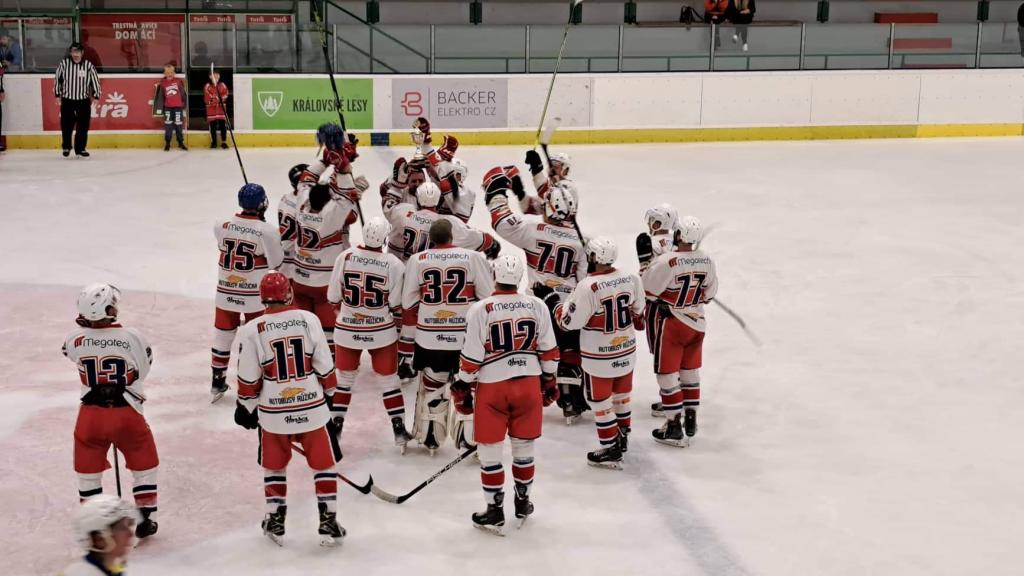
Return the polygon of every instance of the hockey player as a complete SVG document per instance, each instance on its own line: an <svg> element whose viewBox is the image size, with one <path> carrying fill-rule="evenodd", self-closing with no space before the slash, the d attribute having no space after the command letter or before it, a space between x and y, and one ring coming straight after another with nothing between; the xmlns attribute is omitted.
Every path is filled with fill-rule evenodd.
<svg viewBox="0 0 1024 576"><path fill-rule="evenodd" d="M133 536L139 515L135 507L130 503L110 495L98 495L85 500L75 512L74 525L74 533L85 554L63 570L58 576L99 576L124 575L125 559L133 548Z"/></svg>
<svg viewBox="0 0 1024 576"><path fill-rule="evenodd" d="M333 346L334 325L337 313L335 308L328 300L327 293L331 272L339 255L349 248L349 228L357 219L357 214L352 203L342 198L332 197L331 186L324 184L317 184L310 187L300 183L300 188L308 188L308 193L300 194L300 204L295 216L298 231L296 240L294 278L295 301L298 308L315 313L320 320L329 344Z"/></svg>
<svg viewBox="0 0 1024 576"><path fill-rule="evenodd" d="M713 299L717 292L718 284L715 265L709 257L694 247L702 238L702 225L696 217L686 216L675 233L675 250L661 255L653 261L642 277L647 299L652 310L648 313L648 321L655 326L649 332L649 344L654 356L654 366L661 392L662 406L667 421L662 428L651 432L658 442L681 447L688 446L697 429L696 414L700 398L699 371L702 361L702 346L706 327L703 305ZM685 423L680 422L681 414L685 410Z"/></svg>
<svg viewBox="0 0 1024 576"><path fill-rule="evenodd" d="M78 366L81 385L81 402L74 433L74 467L78 476L79 496L83 500L102 493L102 474L109 466L107 455L112 444L124 455L127 468L133 472L133 496L143 518L136 528L136 536L143 539L156 533L158 455L152 433L142 413L146 397L143 383L151 367L152 353L150 346L137 330L123 327L117 323L120 290L107 284L91 284L80 291L77 304L79 315L75 322L80 326L65 339L63 354Z"/></svg>
<svg viewBox="0 0 1024 576"><path fill-rule="evenodd" d="M524 269L521 259L506 253L493 262L495 293L473 305L468 312L465 345L462 350L458 378L451 386L452 400L458 412L473 414L473 430L481 466L481 478L487 509L471 516L475 527L498 533L504 524L502 447L506 434L510 436L513 465L515 517L522 522L534 511L529 495L534 476L534 440L541 436L542 407L553 403L559 394L554 375L559 354L547 307L539 298L517 292Z"/></svg>
<svg viewBox="0 0 1024 576"><path fill-rule="evenodd" d="M500 245L491 235L469 227L456 217L451 215L442 215L438 211L441 194L439 187L431 182L424 182L416 188L416 207L404 203L388 205L390 200L385 197L382 209L391 226L388 245L389 251L405 263L413 255L423 251L429 246L429 231L432 224L439 220L448 220L451 224L454 245L460 247L482 252L489 258L495 257L500 250Z"/></svg>
<svg viewBox="0 0 1024 576"><path fill-rule="evenodd" d="M468 175L468 168L458 157L451 160L443 162L438 165L437 170L439 181L439 186L442 191L442 200L438 209L439 213L453 215L458 218L464 223L468 223L474 209L476 194L465 182Z"/></svg>
<svg viewBox="0 0 1024 576"><path fill-rule="evenodd" d="M526 154L525 161L529 168L537 194L536 196L526 194L522 186L515 187L514 191L520 203L520 208L524 214L543 214L546 196L553 186L560 182L568 180L571 167L571 161L569 155L565 153L558 153L550 157L550 167L546 174L544 172L543 163L539 154L534 150L529 150ZM574 201L578 204L578 196L575 186L569 187L574 196Z"/></svg>
<svg viewBox="0 0 1024 576"><path fill-rule="evenodd" d="M613 241L603 236L589 241L585 248L592 273L580 282L566 301L555 309L556 322L564 330L581 330L580 343L586 398L594 412L600 449L587 454L588 463L593 466L621 469L623 452L627 450L627 438L631 427L630 396L635 361L636 337L634 329L643 329L645 299L640 277L616 269L617 247Z"/></svg>
<svg viewBox="0 0 1024 576"><path fill-rule="evenodd" d="M399 378L412 379L422 369L423 375L418 391L413 436L432 453L443 443L447 426L449 402L446 396L447 383L458 369L459 352L463 345L466 326L466 314L473 303L489 296L493 290L492 272L482 254L452 245L452 221L440 218L430 226L430 240L434 247L416 255L407 262L402 301L403 323L399 347L400 360Z"/></svg>
<svg viewBox="0 0 1024 576"><path fill-rule="evenodd" d="M513 167L494 167L485 176L483 185L486 192L486 202L491 215L492 226L497 234L525 251L528 271L528 283L534 294L547 302L550 309L566 298L586 275L587 265L582 240L571 223L576 213L575 195L569 182L565 181L554 187L545 197L544 218L515 215L508 206L508 191L522 187L518 171ZM556 325L556 333L561 351L558 379L561 390L559 404L568 423L574 422L588 407L583 397L579 350L579 332L563 332Z"/></svg>
<svg viewBox="0 0 1024 576"><path fill-rule="evenodd" d="M303 173L308 169L308 164L302 163L294 166L289 170L288 177L292 187L291 191L283 194L278 203L278 218L279 230L284 258L279 270L290 278L294 279L294 272L295 244L298 234L298 227L295 216L298 209L299 195L298 187Z"/></svg>
<svg viewBox="0 0 1024 576"><path fill-rule="evenodd" d="M401 306L404 266L396 256L381 252L389 231L388 223L382 217L372 217L362 229L363 245L345 251L336 260L328 287L327 296L332 305L339 306L335 326L336 352L335 356L339 380L333 408L340 429L346 415L363 350L369 351L375 376L385 383L383 402L391 423L396 445L403 450L411 437L405 427L405 405L397 374L398 357L397 353L398 327L401 321Z"/></svg>
<svg viewBox="0 0 1024 576"><path fill-rule="evenodd" d="M212 354L212 402L218 401L228 389L226 371L235 334L243 319L247 321L261 314L263 309L259 301L259 283L268 270L277 268L283 263L283 253L277 228L265 221L267 198L264 188L258 184L248 183L238 191L238 201L242 211L231 218L217 223L213 228L219 251L219 274L217 291Z"/></svg>
<svg viewBox="0 0 1024 576"><path fill-rule="evenodd" d="M265 275L259 286L261 300L266 306L265 315L247 323L239 332L240 348L238 363L238 398L234 422L247 429L259 429L259 463L264 469L264 482L267 514L261 525L265 534L281 546L285 531L286 499L287 488L286 469L291 457L293 442L300 445L313 472L318 504L321 546L333 546L346 532L336 521L337 474L334 468L342 456L330 408L337 385L330 349L316 315L293 307L293 292L288 278L276 271Z"/></svg>
<svg viewBox="0 0 1024 576"><path fill-rule="evenodd" d="M636 240L636 247L641 274L646 270L652 259L668 251L672 250L675 237L674 233L678 225L678 217L675 208L666 203L648 209L645 213L645 218L649 233L640 233Z"/></svg>

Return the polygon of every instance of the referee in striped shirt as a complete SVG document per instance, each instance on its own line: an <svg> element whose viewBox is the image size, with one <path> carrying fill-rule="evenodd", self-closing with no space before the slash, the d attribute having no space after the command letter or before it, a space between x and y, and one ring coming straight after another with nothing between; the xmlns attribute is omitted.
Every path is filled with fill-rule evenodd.
<svg viewBox="0 0 1024 576"><path fill-rule="evenodd" d="M69 55L59 63L54 80L54 94L60 106L63 157L68 157L72 147L72 131L75 130L74 149L77 156L88 157L86 149L91 112L91 99L100 97L101 93L98 75L92 63L83 59L83 46L76 41L70 45Z"/></svg>

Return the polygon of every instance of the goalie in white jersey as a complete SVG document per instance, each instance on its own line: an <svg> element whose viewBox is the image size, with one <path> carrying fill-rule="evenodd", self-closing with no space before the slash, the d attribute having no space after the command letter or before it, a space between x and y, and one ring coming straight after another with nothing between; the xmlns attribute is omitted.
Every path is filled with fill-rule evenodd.
<svg viewBox="0 0 1024 576"><path fill-rule="evenodd" d="M416 188L416 206L404 203L392 204L390 198L384 197L383 211L392 228L388 240L389 251L404 262L409 260L411 256L427 249L430 245L430 228L433 223L440 220L450 220L453 237L453 244L459 247L482 252L489 258L493 258L500 250L500 246L491 235L470 227L455 216L441 214L438 210L441 194L437 185L431 182L425 182Z"/></svg>
<svg viewBox="0 0 1024 576"><path fill-rule="evenodd" d="M687 446L697 430L696 413L700 398L699 369L702 363L702 349L706 326L704 314L704 304L711 301L717 293L718 285L716 268L712 260L696 247L702 236L702 226L695 217L686 216L675 233L675 250L663 254L653 261L642 277L649 305L647 320L653 327L648 330L649 345L654 356L654 366L661 392L662 409L667 421L661 429L652 431L655 439L662 443L683 447ZM685 423L680 420L685 410Z"/></svg>
<svg viewBox="0 0 1024 576"><path fill-rule="evenodd" d="M404 266L396 256L381 251L390 229L387 223L381 216L368 219L362 229L363 245L347 250L336 259L327 293L328 300L338 308L335 326L335 356L339 379L335 400L334 411L342 424L350 402L362 352L368 350L376 380L384 382L383 403L392 426L396 445L403 449L411 438L405 427L405 405L397 374L398 354L398 332L401 320L401 306Z"/></svg>
<svg viewBox="0 0 1024 576"><path fill-rule="evenodd" d="M583 240L572 224L576 214L576 197L567 182L560 183L545 196L544 217L515 215L508 205L507 191L523 187L516 167L494 167L484 177L487 205L491 215L492 226L500 237L523 249L526 253L528 281L534 295L543 298L551 309L567 297L586 274L587 266ZM557 376L561 390L559 404L568 423L574 422L588 407L583 397L578 331L565 331L556 326L556 333L562 353Z"/></svg>
<svg viewBox="0 0 1024 576"><path fill-rule="evenodd" d="M555 309L556 323L565 330L581 330L580 343L586 398L594 412L600 449L587 454L589 465L620 469L631 424L630 399L636 352L636 329L643 329L645 298L640 279L637 275L618 270L614 266L617 256L617 246L609 238L599 237L589 241L586 248L592 273L578 284L567 300Z"/></svg>
<svg viewBox="0 0 1024 576"><path fill-rule="evenodd" d="M506 434L510 436L513 465L515 515L522 523L535 509L529 497L534 475L534 441L541 436L543 406L553 403L559 394L554 375L557 365L559 353L547 306L538 298L517 292L525 268L517 256L505 254L493 261L495 292L474 305L468 311L465 344L462 350L458 378L451 388L455 410L464 416L472 415L472 436L479 447L481 478L487 509L471 516L475 526L498 533L504 522L504 471L502 465L502 448Z"/></svg>
<svg viewBox="0 0 1024 576"><path fill-rule="evenodd" d="M211 366L212 370L211 393L215 402L227 391L226 371L235 334L240 324L262 314L263 308L259 300L259 283L268 270L275 269L282 264L284 255L277 227L265 221L267 198L264 187L250 182L238 191L238 201L242 211L229 219L218 222L213 228L219 251L219 266Z"/></svg>
<svg viewBox="0 0 1024 576"><path fill-rule="evenodd" d="M136 528L137 537L144 538L156 533L157 487L158 456L153 435L142 413L145 400L144 381L150 370L152 359L151 347L137 330L120 326L117 322L120 293L117 288L104 284L86 286L78 295L78 327L65 339L62 353L77 365L80 379L80 406L74 432L74 468L78 476L79 497L84 500L102 493L102 474L110 467L107 458L112 443L124 455L127 467L132 472L134 483L133 494L142 517Z"/></svg>
<svg viewBox="0 0 1024 576"><path fill-rule="evenodd" d="M457 369L466 327L466 314L472 304L493 293L493 280L490 267L482 254L452 245L452 221L439 219L430 227L430 239L434 247L414 256L407 262L402 299L403 323L399 347L400 360L399 378L414 378L417 372L423 370L423 375L418 391L413 434L419 442L433 452L443 443L447 426L449 402L446 396L447 384Z"/></svg>
<svg viewBox="0 0 1024 576"><path fill-rule="evenodd" d="M265 315L247 323L241 330L238 364L238 398L234 422L247 429L259 429L258 463L264 468L266 515L262 525L265 534L280 545L285 531L286 499L287 489L286 468L291 458L293 442L301 446L308 464L313 469L319 514L319 531L322 545L332 545L346 533L336 522L337 476L334 466L341 458L336 425L332 419L330 409L337 388L331 351L315 314L294 308L291 283L282 273L274 271L267 274L260 283L260 296L267 309Z"/></svg>

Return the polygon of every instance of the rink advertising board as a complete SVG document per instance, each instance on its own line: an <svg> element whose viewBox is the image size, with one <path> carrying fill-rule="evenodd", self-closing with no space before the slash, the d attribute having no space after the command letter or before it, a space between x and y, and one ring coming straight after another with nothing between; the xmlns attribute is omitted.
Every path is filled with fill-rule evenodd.
<svg viewBox="0 0 1024 576"><path fill-rule="evenodd" d="M102 96L92 102L90 131L163 130L163 118L152 116L152 104L154 93L154 85L158 82L155 77L100 77ZM41 103L43 114L43 131L60 131L60 107L53 95L53 79L45 76L41 81Z"/></svg>
<svg viewBox="0 0 1024 576"><path fill-rule="evenodd" d="M313 129L326 122L338 122L338 116L330 80L325 76L314 78L254 78L252 82L252 117L254 130L280 130ZM336 79L346 126L350 129L373 129L373 79Z"/></svg>
<svg viewBox="0 0 1024 576"><path fill-rule="evenodd" d="M392 81L392 128L401 129L410 127L417 117L426 117L435 127L448 129L471 128L503 128L507 126L508 110L508 78L441 78L435 79L421 78L417 79L396 79Z"/></svg>
<svg viewBox="0 0 1024 576"><path fill-rule="evenodd" d="M170 61L180 66L182 59L182 31L185 20L184 14L83 14L81 20L82 42L95 51L106 69L126 69L159 68Z"/></svg>

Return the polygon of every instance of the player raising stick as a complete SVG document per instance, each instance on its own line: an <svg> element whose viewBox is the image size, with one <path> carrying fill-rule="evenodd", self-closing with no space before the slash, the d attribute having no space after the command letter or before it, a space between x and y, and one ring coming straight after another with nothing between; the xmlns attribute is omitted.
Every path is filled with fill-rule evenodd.
<svg viewBox="0 0 1024 576"><path fill-rule="evenodd" d="M211 367L213 376L211 388L212 402L218 401L228 389L226 371L235 334L243 319L247 321L262 314L263 308L259 300L259 283L268 270L279 268L284 258L278 228L264 221L268 198L264 189L260 184L248 183L239 190L237 198L242 211L229 219L216 224L213 229L220 253Z"/></svg>
<svg viewBox="0 0 1024 576"><path fill-rule="evenodd" d="M647 316L653 328L648 331L649 344L654 356L654 366L661 392L662 406L667 420L663 427L652 432L657 442L686 448L697 430L696 413L700 398L699 369L702 363L702 347L706 327L703 304L711 301L717 293L718 285L715 265L709 257L694 247L702 238L702 225L696 217L686 216L675 233L675 249L656 258L642 276L648 302L653 309ZM685 431L680 419L685 409Z"/></svg>
<svg viewBox="0 0 1024 576"><path fill-rule="evenodd" d="M577 284L586 274L587 266L582 240L571 223L576 213L575 195L571 182L565 181L554 187L545 197L543 219L532 216L517 217L509 208L507 193L511 190L523 188L516 167L494 167L485 175L483 184L494 230L502 238L523 249L526 253L528 272L528 283L535 295L545 300L551 309L569 295ZM568 423L574 422L588 407L583 397L579 350L579 332L567 332L555 327L561 355L557 378L561 389L559 404Z"/></svg>
<svg viewBox="0 0 1024 576"><path fill-rule="evenodd" d="M284 257L283 263L278 270L294 280L295 245L298 233L298 228L295 216L298 209L299 195L298 187L303 173L308 169L308 164L301 163L294 166L290 169L288 175L293 190L282 195L278 203L278 215L279 231Z"/></svg>
<svg viewBox="0 0 1024 576"><path fill-rule="evenodd" d="M558 153L551 156L549 170L545 173L540 155L534 150L529 150L526 154L525 161L529 168L537 194L536 196L526 194L524 189L520 186L514 190L520 203L520 208L524 214L543 214L546 197L551 188L560 182L568 181L571 167L571 161L569 155L565 153ZM574 200L578 205L578 198L575 186L569 187L574 196Z"/></svg>
<svg viewBox="0 0 1024 576"><path fill-rule="evenodd" d="M383 403L391 422L396 445L403 450L411 438L404 425L405 406L397 374L398 357L397 352L398 330L401 320L401 306L404 266L396 256L381 252L390 227L382 217L368 219L362 231L364 245L344 251L336 260L328 287L327 298L334 305L340 305L335 324L336 352L335 356L339 379L333 410L340 429L346 416L363 349L370 353L374 375L385 383Z"/></svg>
<svg viewBox="0 0 1024 576"><path fill-rule="evenodd" d="M534 476L534 440L541 436L543 406L553 403L559 394L554 376L559 354L547 307L539 298L517 292L524 270L523 262L515 255L505 254L493 261L495 293L470 307L467 318L466 342L461 354L458 378L452 385L452 400L457 411L473 414L473 429L481 466L481 478L487 509L471 516L475 526L498 534L504 524L502 447L506 434L510 436L513 465L515 517L522 523L535 510L529 496Z"/></svg>
<svg viewBox="0 0 1024 576"><path fill-rule="evenodd" d="M492 272L482 254L452 245L452 221L442 219L434 222L429 231L433 247L412 257L407 264L402 298L403 324L399 347L400 358L399 377L405 379L415 378L417 371L423 370L423 377L418 390L413 435L432 453L443 443L447 427L449 403L445 393L448 382L458 369L460 351L463 346L466 327L466 314L473 303L490 295L493 290Z"/></svg>
<svg viewBox="0 0 1024 576"><path fill-rule="evenodd" d="M292 442L299 443L313 472L319 512L319 532L322 546L332 546L346 534L336 521L337 474L333 467L342 457L336 430L329 408L336 389L336 380L330 348L315 314L294 308L291 284L282 273L274 271L264 276L259 287L261 301L266 305L266 314L241 328L238 367L238 398L234 422L247 429L260 429L258 463L263 467L267 515L261 524L265 534L281 546L285 532L286 498L287 489L286 468L291 458Z"/></svg>
<svg viewBox="0 0 1024 576"><path fill-rule="evenodd" d="M429 231L433 223L440 220L450 221L455 246L483 252L488 258L492 258L500 252L500 245L491 235L467 226L458 218L452 215L441 215L438 210L441 194L439 187L432 182L424 182L415 189L416 207L404 203L394 204L388 196L384 197L382 209L392 227L389 239L389 251L399 257L402 261L406 261L413 255L423 251L430 245Z"/></svg>
<svg viewBox="0 0 1024 576"><path fill-rule="evenodd" d="M133 494L142 518L135 530L137 538L145 538L156 533L158 525L155 519L157 507L157 471L159 460L151 430L142 413L146 398L142 384L151 367L152 355L150 346L136 330L117 324L119 289L105 284L92 284L81 290L78 299L78 328L67 337L63 346L63 354L78 366L81 384L81 403L74 433L74 465L79 481L79 497L83 500L102 493L102 473L109 468L107 457L111 444L124 455L127 467L133 474Z"/></svg>
<svg viewBox="0 0 1024 576"><path fill-rule="evenodd" d="M594 413L601 450L587 453L588 463L593 466L621 469L631 424L630 395L635 364L636 336L634 329L643 329L645 297L639 276L615 269L618 248L613 241L603 236L588 241L586 250L592 273L578 284L565 303L559 305L555 312L557 324L564 330L581 330L580 342L586 397Z"/></svg>

